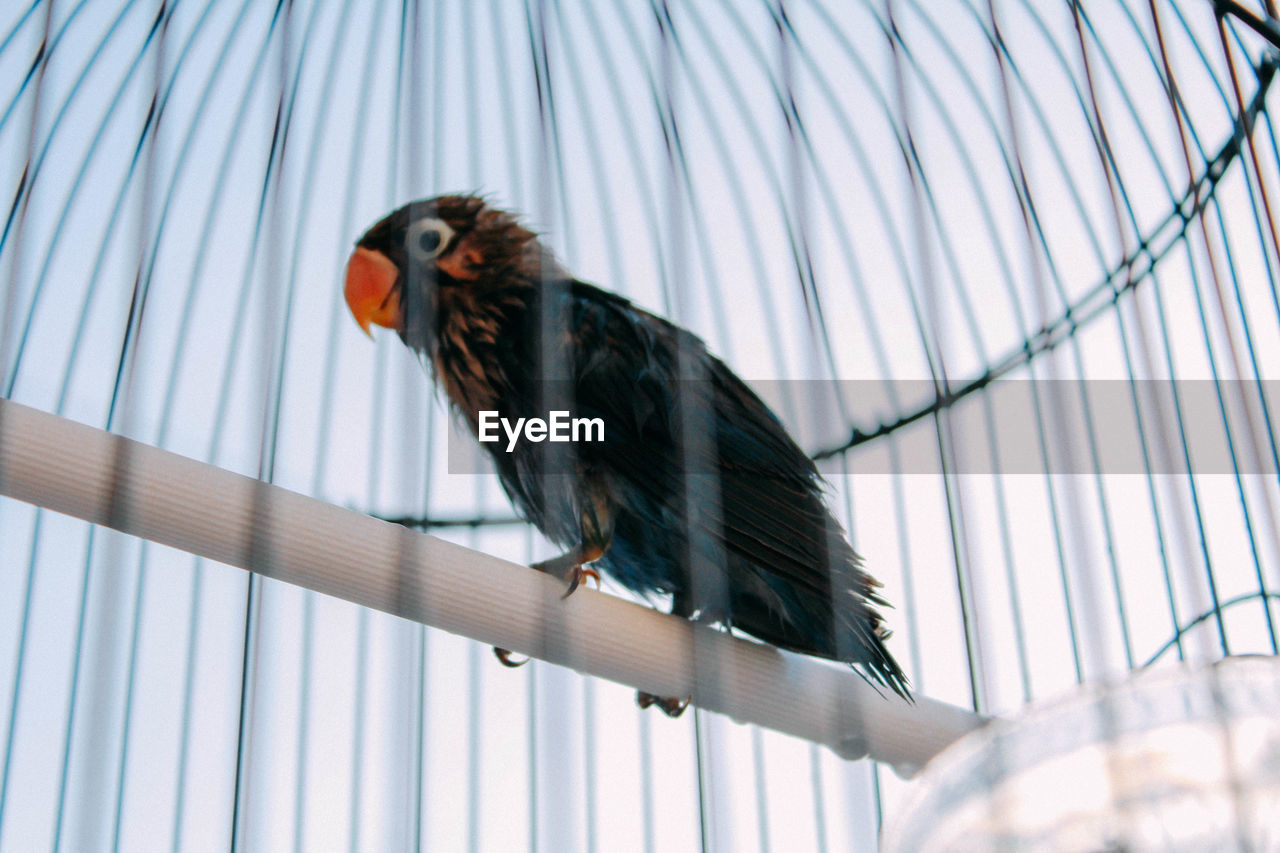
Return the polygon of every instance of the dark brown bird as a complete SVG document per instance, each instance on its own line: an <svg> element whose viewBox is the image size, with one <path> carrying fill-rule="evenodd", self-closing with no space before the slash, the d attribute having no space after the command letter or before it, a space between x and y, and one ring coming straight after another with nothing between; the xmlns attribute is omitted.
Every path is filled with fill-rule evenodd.
<svg viewBox="0 0 1280 853"><path fill-rule="evenodd" d="M640 595L670 594L673 614L722 623L784 649L858 665L870 680L909 698L907 677L882 643L887 634L875 605L886 605L823 499L823 482L815 467L764 403L694 335L621 297L577 280L511 215L471 196L454 195L413 202L393 212L362 235L348 264L344 295L365 333L373 323L392 329L429 364L436 380L475 434L483 411L494 411L511 422L560 410L604 421L605 442L520 442L508 453L506 440L483 444L493 457L501 483L517 509L566 553L535 567L568 577L571 592L594 565ZM674 715L683 705L642 695L641 702L658 701Z"/></svg>

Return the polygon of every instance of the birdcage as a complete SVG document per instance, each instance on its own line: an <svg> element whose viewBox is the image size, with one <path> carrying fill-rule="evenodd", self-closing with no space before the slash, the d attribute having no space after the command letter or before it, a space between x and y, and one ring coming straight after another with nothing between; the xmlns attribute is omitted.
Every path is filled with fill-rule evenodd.
<svg viewBox="0 0 1280 853"><path fill-rule="evenodd" d="M1279 570L1275 366L1280 360L1276 203L1280 150L1270 118L1280 25L1271 0L756 2L250 2L246 0L32 0L0 10L0 185L8 202L0 243L0 845L3 850L872 850L884 838L899 849L1180 848L1274 848L1275 666ZM515 511L418 356L388 332L365 338L342 304L344 263L364 229L406 201L469 192L518 215L568 270L694 332L764 399L826 478L828 504L882 588L889 647L909 676L914 704L868 683L848 667L778 650L715 622L667 615L669 600L632 593L611 578L562 600L562 582L526 567L556 550ZM1191 743L1217 798L1201 819L1179 749ZM693 700L677 719L637 706L635 690ZM1183 825L1177 832L1141 805L1176 788ZM497 665L491 645L533 658L516 670Z"/></svg>

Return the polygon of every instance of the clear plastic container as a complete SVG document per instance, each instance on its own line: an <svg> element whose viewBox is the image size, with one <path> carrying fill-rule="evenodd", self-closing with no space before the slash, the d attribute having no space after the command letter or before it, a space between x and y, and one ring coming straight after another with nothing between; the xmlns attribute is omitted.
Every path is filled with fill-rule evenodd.
<svg viewBox="0 0 1280 853"><path fill-rule="evenodd" d="M1012 718L1000 719L956 742L928 765L882 834L883 852L956 851L1280 851L1280 659L1268 657L1230 658L1215 665L1146 672L1119 684L1086 687L1069 698L1030 708Z"/></svg>

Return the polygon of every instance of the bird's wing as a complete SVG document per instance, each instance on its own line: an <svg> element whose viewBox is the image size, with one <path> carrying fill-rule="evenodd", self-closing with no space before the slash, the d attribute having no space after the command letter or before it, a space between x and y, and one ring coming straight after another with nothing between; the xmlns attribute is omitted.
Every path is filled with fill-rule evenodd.
<svg viewBox="0 0 1280 853"><path fill-rule="evenodd" d="M812 463L757 395L691 334L609 293L576 283L574 311L577 409L604 419L609 440L597 451L585 446L578 452L607 454L607 466L658 501L681 503L687 495L685 473L713 475L720 513L694 513L695 523L728 551L748 561L762 576L774 576L829 602L833 587L857 590L863 597L876 602L873 581L857 569L858 559L822 500L820 479ZM847 582L833 581L833 572L847 574Z"/></svg>
<svg viewBox="0 0 1280 853"><path fill-rule="evenodd" d="M905 675L883 646L875 604L885 604L822 498L822 482L814 466L763 402L692 334L631 305L627 300L575 281L543 291L566 298L571 330L549 348L562 363L574 365L574 413L605 420L606 442L575 446L586 480L615 490L619 506L664 514L677 532L686 523L693 527L687 540L669 545L714 557L717 549L726 556L731 622L771 643L798 651L861 664L868 678L908 697ZM715 608L690 587L686 606Z"/></svg>

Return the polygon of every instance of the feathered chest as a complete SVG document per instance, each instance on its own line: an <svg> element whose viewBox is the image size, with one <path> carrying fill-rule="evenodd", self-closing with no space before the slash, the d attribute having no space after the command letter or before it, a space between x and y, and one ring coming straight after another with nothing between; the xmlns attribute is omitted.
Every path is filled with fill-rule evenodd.
<svg viewBox="0 0 1280 853"><path fill-rule="evenodd" d="M491 293L485 299L461 290L455 293L443 292L436 313L437 321L431 356L436 377L451 401L473 425L479 410L504 410L526 393L534 342L528 294L516 290Z"/></svg>

